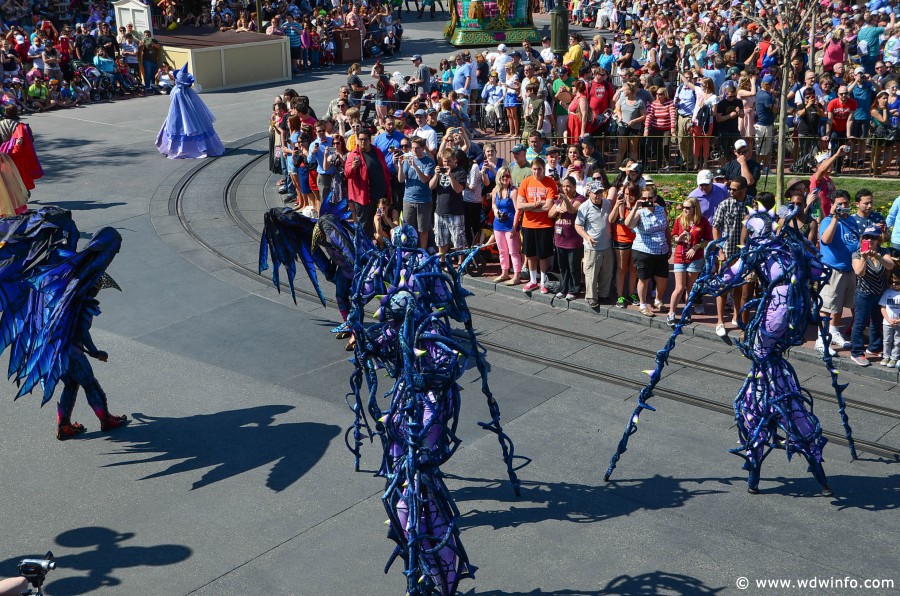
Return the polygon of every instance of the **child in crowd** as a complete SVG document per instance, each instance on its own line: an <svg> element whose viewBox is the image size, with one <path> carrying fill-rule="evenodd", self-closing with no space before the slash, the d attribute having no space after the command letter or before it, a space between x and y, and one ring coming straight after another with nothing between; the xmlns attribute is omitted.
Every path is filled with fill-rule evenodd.
<svg viewBox="0 0 900 596"><path fill-rule="evenodd" d="M883 317L883 358L881 362L883 366L900 368L900 272L896 269L892 272L891 285L884 293L879 301Z"/></svg>
<svg viewBox="0 0 900 596"><path fill-rule="evenodd" d="M91 103L91 89L90 85L83 77L79 77L77 81L72 81L71 90L74 95L76 105L86 105Z"/></svg>
<svg viewBox="0 0 900 596"><path fill-rule="evenodd" d="M391 242L391 231L399 225L399 215L397 210L393 208L390 200L382 197L379 201L374 220L375 240L379 247L383 247L385 242Z"/></svg>

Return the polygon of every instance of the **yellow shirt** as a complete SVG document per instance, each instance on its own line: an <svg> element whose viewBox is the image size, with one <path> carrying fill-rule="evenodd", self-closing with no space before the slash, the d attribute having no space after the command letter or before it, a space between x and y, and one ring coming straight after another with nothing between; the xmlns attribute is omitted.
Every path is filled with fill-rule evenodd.
<svg viewBox="0 0 900 596"><path fill-rule="evenodd" d="M583 64L583 51L580 44L576 44L571 46L564 56L563 64L569 68L569 71L572 76L577 77Z"/></svg>

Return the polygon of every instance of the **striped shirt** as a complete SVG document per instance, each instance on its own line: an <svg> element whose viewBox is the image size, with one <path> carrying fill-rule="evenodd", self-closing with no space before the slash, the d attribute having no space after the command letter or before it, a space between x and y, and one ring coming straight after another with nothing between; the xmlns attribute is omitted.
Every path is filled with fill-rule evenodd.
<svg viewBox="0 0 900 596"><path fill-rule="evenodd" d="M661 132L670 131L673 135L675 134L676 120L675 106L673 101L669 100L664 103L653 102L647 107L644 132L647 133L651 131Z"/></svg>
<svg viewBox="0 0 900 596"><path fill-rule="evenodd" d="M870 296L880 296L889 288L889 273L880 257L874 265L871 259L865 257L857 251L852 258L857 259L865 259L866 266L864 274L856 277L856 292Z"/></svg>

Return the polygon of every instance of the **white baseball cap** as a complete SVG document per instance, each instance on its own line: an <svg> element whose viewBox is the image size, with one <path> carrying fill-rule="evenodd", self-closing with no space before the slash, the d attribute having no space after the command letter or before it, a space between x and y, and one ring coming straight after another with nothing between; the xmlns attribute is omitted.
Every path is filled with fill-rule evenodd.
<svg viewBox="0 0 900 596"><path fill-rule="evenodd" d="M507 48L508 47L504 44L499 44L497 48L498 52L502 52L500 53L506 52Z"/></svg>
<svg viewBox="0 0 900 596"><path fill-rule="evenodd" d="M734 144L734 149L737 151L748 147L748 146L747 142L743 139L738 139Z"/></svg>
<svg viewBox="0 0 900 596"><path fill-rule="evenodd" d="M698 172L697 177L697 185L712 184L713 180L713 175L711 171L707 169Z"/></svg>

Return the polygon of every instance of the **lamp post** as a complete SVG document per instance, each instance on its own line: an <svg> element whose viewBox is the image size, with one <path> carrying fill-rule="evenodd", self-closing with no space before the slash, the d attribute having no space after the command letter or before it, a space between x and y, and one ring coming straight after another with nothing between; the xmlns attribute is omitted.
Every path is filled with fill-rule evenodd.
<svg viewBox="0 0 900 596"><path fill-rule="evenodd" d="M561 57L565 54L568 49L568 12L564 5L563 0L556 0L556 4L550 12L551 26L551 48L554 54Z"/></svg>

